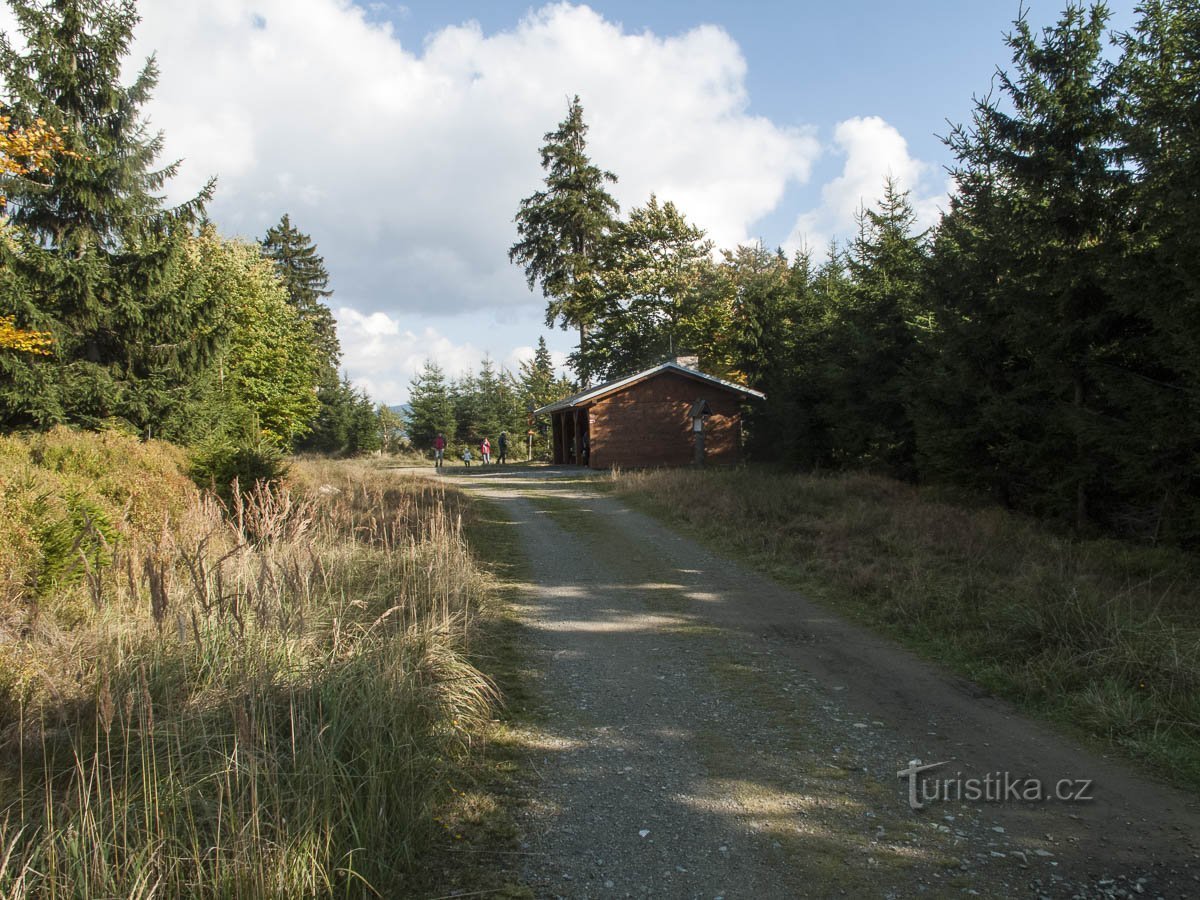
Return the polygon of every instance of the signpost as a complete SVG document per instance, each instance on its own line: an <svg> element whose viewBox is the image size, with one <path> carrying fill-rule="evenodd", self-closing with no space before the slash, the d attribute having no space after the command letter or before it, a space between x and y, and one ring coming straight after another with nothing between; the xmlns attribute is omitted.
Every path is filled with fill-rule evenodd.
<svg viewBox="0 0 1200 900"><path fill-rule="evenodd" d="M691 410L692 426L694 437L694 454L693 463L698 466L703 466L705 455L705 440L704 427L705 421L711 414L711 410L707 402L703 399L698 399L693 405Z"/></svg>

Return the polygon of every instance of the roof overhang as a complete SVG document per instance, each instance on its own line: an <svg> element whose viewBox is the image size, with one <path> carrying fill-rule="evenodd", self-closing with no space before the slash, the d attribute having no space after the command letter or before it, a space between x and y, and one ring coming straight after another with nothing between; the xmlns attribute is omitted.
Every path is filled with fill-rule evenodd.
<svg viewBox="0 0 1200 900"><path fill-rule="evenodd" d="M569 409L587 406L605 397L667 371L673 371L686 377L742 395L746 399L765 399L765 394L738 383L729 381L668 361L632 375L605 383L534 410L534 415L543 415Z"/></svg>

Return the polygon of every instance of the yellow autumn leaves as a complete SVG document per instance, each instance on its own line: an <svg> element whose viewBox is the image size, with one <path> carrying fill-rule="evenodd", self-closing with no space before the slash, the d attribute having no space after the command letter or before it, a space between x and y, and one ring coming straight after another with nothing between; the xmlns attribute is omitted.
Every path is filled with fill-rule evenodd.
<svg viewBox="0 0 1200 900"><path fill-rule="evenodd" d="M76 155L66 149L61 135L41 118L37 119L33 125L26 127L15 126L10 115L0 114L0 174L11 175L21 175L39 171L49 171L56 157ZM0 195L0 210L7 199Z"/></svg>
<svg viewBox="0 0 1200 900"><path fill-rule="evenodd" d="M0 175L20 175L50 170L56 157L76 155L67 150L60 134L40 117L29 127L14 126L10 115L0 114ZM52 339L50 333L24 330L17 327L12 316L0 316L0 349L49 356ZM0 191L0 213L5 209L7 197Z"/></svg>
<svg viewBox="0 0 1200 900"><path fill-rule="evenodd" d="M41 355L49 355L52 337L49 333L24 330L16 327L14 318L10 316L0 316L0 350L10 350Z"/></svg>

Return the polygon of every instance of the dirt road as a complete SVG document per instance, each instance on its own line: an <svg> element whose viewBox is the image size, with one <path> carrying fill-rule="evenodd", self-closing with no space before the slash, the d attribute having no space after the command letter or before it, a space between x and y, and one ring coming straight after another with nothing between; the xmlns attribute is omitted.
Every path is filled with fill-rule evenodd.
<svg viewBox="0 0 1200 900"><path fill-rule="evenodd" d="M489 469L449 473L501 506L520 532L531 575L519 609L540 681L541 714L527 736L530 804L523 814L525 879L539 897L909 897L913 896L1200 897L1200 802L1084 749L913 656L640 515L570 471ZM915 810L910 778L898 775L914 760L945 765L918 773ZM984 799L961 802L945 795L971 796L971 784ZM1059 791L1091 799L1057 799Z"/></svg>

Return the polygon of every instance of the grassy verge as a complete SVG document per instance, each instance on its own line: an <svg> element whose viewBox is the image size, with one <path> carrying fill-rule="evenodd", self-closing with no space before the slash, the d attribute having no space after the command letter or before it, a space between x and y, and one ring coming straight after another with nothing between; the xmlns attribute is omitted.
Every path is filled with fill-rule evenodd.
<svg viewBox="0 0 1200 900"><path fill-rule="evenodd" d="M659 470L617 474L615 488L627 500L804 591L810 597L897 638L1028 709L1144 761L1178 783L1200 789L1200 627L1196 618L1200 560L1191 554L1106 540L1080 541L1057 536L1027 519L996 509L970 509L933 499L904 484L866 475L814 477L752 468L722 471Z"/></svg>
<svg viewBox="0 0 1200 900"><path fill-rule="evenodd" d="M479 750L458 772L458 786L439 812L438 821L443 833L427 859L430 895L451 895L530 899L532 893L520 883L521 849L515 811L526 801L521 773L528 759L527 729L535 718L537 673L531 670L523 649L522 626L513 606L529 573L516 529L499 505L474 495L465 495L451 485L445 490L457 492L464 502L463 532L476 564L488 580L489 600L476 624L467 658L495 684L501 700L494 717L481 734Z"/></svg>
<svg viewBox="0 0 1200 900"><path fill-rule="evenodd" d="M438 813L462 802L464 779L493 720L498 694L469 656L490 586L462 536L468 505L462 496L427 479L407 478L354 463L300 463L288 489L257 493L226 514L180 475L181 455L173 448L121 438L59 431L30 438L0 438L0 513L11 526L0 535L0 895L282 897L332 895L407 896L431 883L426 854L446 838Z"/></svg>

